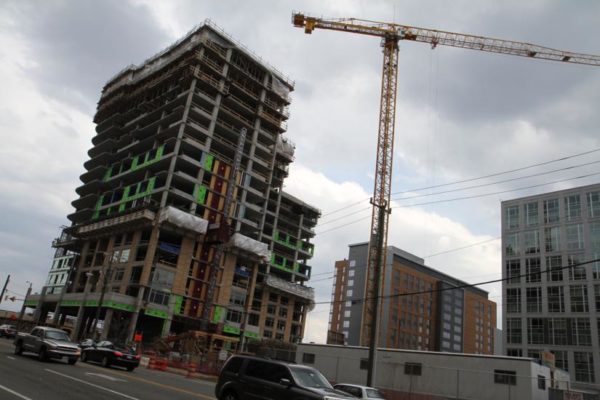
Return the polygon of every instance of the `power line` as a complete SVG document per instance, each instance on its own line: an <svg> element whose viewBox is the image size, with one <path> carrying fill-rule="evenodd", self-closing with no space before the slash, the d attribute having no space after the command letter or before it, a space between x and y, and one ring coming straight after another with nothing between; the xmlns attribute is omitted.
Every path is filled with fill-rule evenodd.
<svg viewBox="0 0 600 400"><path fill-rule="evenodd" d="M415 295L439 293L442 292L481 286L515 279L530 276L534 276L538 275L540 276L545 273L577 267L593 263L600 262L600 258L561 267L552 267L548 269L527 273L491 280L470 284L464 283L466 284L449 287L412 292L397 293L388 295L376 296L377 299L388 299ZM335 300L331 301L315 302L315 305L340 303L342 302L351 301L355 304L367 301L371 301L372 298L366 297L361 297L363 298L353 299Z"/></svg>
<svg viewBox="0 0 600 400"><path fill-rule="evenodd" d="M592 150L543 162L522 167L490 174L478 177L472 178L424 187L411 189L404 191L394 192L390 195L396 195L418 191L438 188L457 184L470 182L511 173L546 165L586 155L600 151L600 147ZM322 218L338 212L362 203L369 200L369 198L348 205L323 214Z"/></svg>
<svg viewBox="0 0 600 400"><path fill-rule="evenodd" d="M593 176L600 175L600 171L595 173L587 174L576 177L565 179L534 185L518 188L511 189L495 192L476 195L466 196L449 199L433 201L430 202L418 203L407 205L401 205L391 208L400 208L434 204L446 202L450 202L484 197L501 194L535 188L548 185L567 182L572 180L581 179Z"/></svg>
<svg viewBox="0 0 600 400"><path fill-rule="evenodd" d="M527 186L495 192L487 193L476 195L472 195L453 198L420 203L416 203L405 205L400 205L392 207L392 209L405 208L449 202L472 199L519 191L558 183L562 183L574 180L581 179L593 176L600 175L600 171L595 173L570 178L539 184ZM333 231L369 218L371 216L367 216L348 223L331 228L317 233L319 235ZM347 215L349 216L358 213L358 212L351 214Z"/></svg>
<svg viewBox="0 0 600 400"><path fill-rule="evenodd" d="M495 238L489 239L475 243L460 247L447 250L422 257L423 258L430 258L436 256L453 252L473 247L490 242L495 241L500 239L500 236ZM310 281L311 283L324 281L329 280L334 278L334 272L324 272L326 273L316 274L311 276L322 275L326 275L328 274L332 276L320 278L315 280L311 279Z"/></svg>
<svg viewBox="0 0 600 400"><path fill-rule="evenodd" d="M482 241L468 245L436 253L425 256L422 258L429 258L444 254L445 254L461 250L479 245L490 242L500 239L500 237L496 237L494 238Z"/></svg>
<svg viewBox="0 0 600 400"><path fill-rule="evenodd" d="M535 177L552 174L558 172L567 171L573 169L600 163L600 160L569 166L552 170L524 176L511 178L503 180L476 185L436 192L421 194L405 197L398 197L391 200L408 200L416 198L433 196L437 195L463 191L473 189L485 187ZM325 222L321 222L319 226L326 225L338 221L366 210L371 210L371 207L367 207ZM410 193L410 192L423 189L415 189L410 191L396 193ZM360 202L352 205L364 203ZM445 185L437 185L441 187Z"/></svg>
<svg viewBox="0 0 600 400"><path fill-rule="evenodd" d="M404 200L416 198L450 193L460 191L467 190L489 186L504 183L515 181L528 178L541 176L564 171L594 164L600 163L600 160L590 162L581 164L557 169L538 173L519 177L512 178L494 182L454 189L438 192L429 193L416 195L407 197L401 197L392 200Z"/></svg>

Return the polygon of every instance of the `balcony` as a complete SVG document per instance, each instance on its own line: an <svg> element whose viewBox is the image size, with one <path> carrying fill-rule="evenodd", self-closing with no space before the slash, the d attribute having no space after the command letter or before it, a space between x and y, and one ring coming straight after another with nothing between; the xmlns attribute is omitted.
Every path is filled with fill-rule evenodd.
<svg viewBox="0 0 600 400"><path fill-rule="evenodd" d="M314 308L314 288L309 287L300 285L295 283L284 280L271 275L267 275L264 283L268 286L279 290L292 295L299 297L308 301L310 309Z"/></svg>

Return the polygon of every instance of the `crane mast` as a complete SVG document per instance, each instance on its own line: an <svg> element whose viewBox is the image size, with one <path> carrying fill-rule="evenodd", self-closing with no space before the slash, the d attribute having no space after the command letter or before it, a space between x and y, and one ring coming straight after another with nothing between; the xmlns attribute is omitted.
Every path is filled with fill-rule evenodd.
<svg viewBox="0 0 600 400"><path fill-rule="evenodd" d="M374 352L376 348L380 294L381 272L386 262L386 256L391 186L398 67L399 41L406 40L430 44L432 49L440 45L462 48L495 53L576 64L600 66L600 56L563 51L528 43L415 27L404 25L351 18L327 19L308 16L302 13L292 13L293 26L304 28L305 33L310 34L315 28L380 37L382 41L383 53L383 65L374 191L371 201L373 205L367 265L363 319L359 343L370 347L367 385L371 386L374 373Z"/></svg>

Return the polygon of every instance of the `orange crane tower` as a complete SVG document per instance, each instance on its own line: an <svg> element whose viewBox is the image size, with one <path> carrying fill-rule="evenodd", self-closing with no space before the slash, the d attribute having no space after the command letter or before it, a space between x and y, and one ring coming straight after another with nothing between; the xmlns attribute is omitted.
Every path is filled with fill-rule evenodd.
<svg viewBox="0 0 600 400"><path fill-rule="evenodd" d="M292 20L295 27L303 27L306 34L310 34L317 28L380 37L383 50L383 66L374 190L372 201L373 206L368 255L367 275L362 328L360 338L360 345L370 344L372 352L376 342L380 277L380 272L385 264L389 215L390 211L389 207L391 188L397 83L399 40L407 40L430 44L432 49L440 45L568 63L600 66L600 56L562 51L527 43L416 27L398 24L372 21L353 18L327 19L308 16L302 13L293 13ZM371 384L373 366L370 366L367 385ZM372 362L371 353L368 361Z"/></svg>

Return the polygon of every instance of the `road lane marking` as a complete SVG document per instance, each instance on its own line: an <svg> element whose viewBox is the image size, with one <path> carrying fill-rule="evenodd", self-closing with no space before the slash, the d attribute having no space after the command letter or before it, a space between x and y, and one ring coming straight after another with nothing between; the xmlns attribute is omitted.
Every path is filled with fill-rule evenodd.
<svg viewBox="0 0 600 400"><path fill-rule="evenodd" d="M127 382L127 381L123 379L117 378L102 374L98 373L94 373L86 372L85 374L87 375L100 377L114 382L118 381L123 382Z"/></svg>
<svg viewBox="0 0 600 400"><path fill-rule="evenodd" d="M139 400L139 399L119 392L109 389L105 388L101 386L90 383L85 381L53 370L47 369L44 370L46 371L63 377L85 384L94 387L98 389L106 391L123 397L132 400Z"/></svg>
<svg viewBox="0 0 600 400"><path fill-rule="evenodd" d="M9 356L7 356L7 358L12 360L16 360L16 358Z"/></svg>
<svg viewBox="0 0 600 400"><path fill-rule="evenodd" d="M129 379L134 380L167 389L186 394L191 396L209 400L216 400L216 398L211 396L199 393L194 392L176 387L165 384L158 383L147 379L129 375L115 371L110 371L110 373L116 375L126 377ZM90 368L95 368L93 369L100 368L91 365L80 365Z"/></svg>
<svg viewBox="0 0 600 400"><path fill-rule="evenodd" d="M2 389L24 400L32 400L32 399L10 389L1 385L0 384L0 389Z"/></svg>

